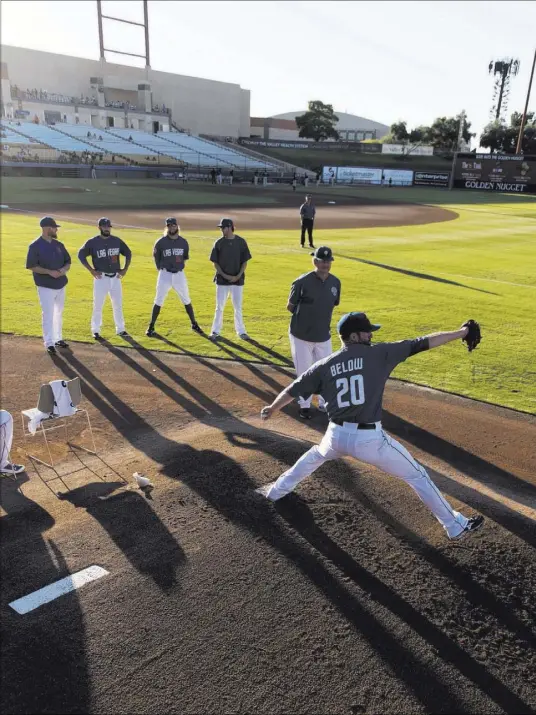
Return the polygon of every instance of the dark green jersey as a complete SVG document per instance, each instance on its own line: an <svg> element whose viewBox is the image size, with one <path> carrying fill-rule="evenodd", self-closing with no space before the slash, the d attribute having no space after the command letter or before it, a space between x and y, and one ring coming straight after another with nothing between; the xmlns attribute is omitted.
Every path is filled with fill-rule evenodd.
<svg viewBox="0 0 536 715"><path fill-rule="evenodd" d="M326 403L329 418L343 421L368 423L381 421L383 395L386 382L390 374L398 364L404 361L410 356L429 348L427 337L390 343L380 343L371 345L353 344L344 347L330 356L316 363L292 383L288 390L291 397L307 399L314 394L322 395Z"/></svg>

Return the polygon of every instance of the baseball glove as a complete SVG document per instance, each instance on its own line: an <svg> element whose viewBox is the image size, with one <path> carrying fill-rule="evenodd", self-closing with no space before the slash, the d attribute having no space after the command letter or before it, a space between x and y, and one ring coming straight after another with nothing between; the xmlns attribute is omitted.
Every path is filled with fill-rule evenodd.
<svg viewBox="0 0 536 715"><path fill-rule="evenodd" d="M481 332L479 323L476 321L471 319L464 323L462 327L467 327L468 331L467 335L463 338L462 337L462 342L466 343L469 353L476 348L481 341Z"/></svg>

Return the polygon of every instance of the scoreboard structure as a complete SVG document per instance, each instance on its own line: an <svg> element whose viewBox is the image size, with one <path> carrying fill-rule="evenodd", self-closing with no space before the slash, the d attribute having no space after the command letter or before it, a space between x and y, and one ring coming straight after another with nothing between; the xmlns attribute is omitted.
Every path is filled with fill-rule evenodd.
<svg viewBox="0 0 536 715"><path fill-rule="evenodd" d="M532 194L536 194L536 156L492 154L458 154L455 167L453 184L454 188Z"/></svg>

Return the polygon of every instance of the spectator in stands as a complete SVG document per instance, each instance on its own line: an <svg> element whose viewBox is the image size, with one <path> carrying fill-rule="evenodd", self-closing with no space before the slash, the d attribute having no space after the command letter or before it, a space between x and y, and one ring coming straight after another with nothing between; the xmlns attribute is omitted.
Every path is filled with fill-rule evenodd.
<svg viewBox="0 0 536 715"><path fill-rule="evenodd" d="M98 139L100 140L98 141L103 141L103 139L102 135L99 135Z"/></svg>
<svg viewBox="0 0 536 715"><path fill-rule="evenodd" d="M214 168L213 167L210 173L211 179L211 184L216 184L216 169Z"/></svg>
<svg viewBox="0 0 536 715"><path fill-rule="evenodd" d="M132 143L133 139L132 135L129 135L128 140L130 143L131 141Z"/></svg>
<svg viewBox="0 0 536 715"><path fill-rule="evenodd" d="M234 171L232 168L229 172L229 185L233 186L234 175Z"/></svg>

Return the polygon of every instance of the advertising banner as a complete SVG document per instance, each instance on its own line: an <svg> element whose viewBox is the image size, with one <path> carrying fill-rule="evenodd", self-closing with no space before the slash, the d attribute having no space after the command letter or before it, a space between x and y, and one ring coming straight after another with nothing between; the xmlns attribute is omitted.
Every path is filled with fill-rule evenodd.
<svg viewBox="0 0 536 715"><path fill-rule="evenodd" d="M536 193L536 157L526 157L522 155L461 154L457 157L454 178L454 187L475 190L498 191L520 193Z"/></svg>
<svg viewBox="0 0 536 715"><path fill-rule="evenodd" d="M389 169L383 169L383 183L388 185L390 180L392 185L411 185L413 181L413 176L414 172L411 170Z"/></svg>
<svg viewBox="0 0 536 715"><path fill-rule="evenodd" d="M416 156L433 156L434 150L433 146L418 146L414 147L410 145L390 144L382 144L382 153L386 154Z"/></svg>
<svg viewBox="0 0 536 715"><path fill-rule="evenodd" d="M448 187L450 175L450 172L415 172L414 177L414 185L444 187Z"/></svg>
<svg viewBox="0 0 536 715"><path fill-rule="evenodd" d="M336 172L336 179L337 183L358 183L381 184L382 174L382 168L356 167L337 167Z"/></svg>

